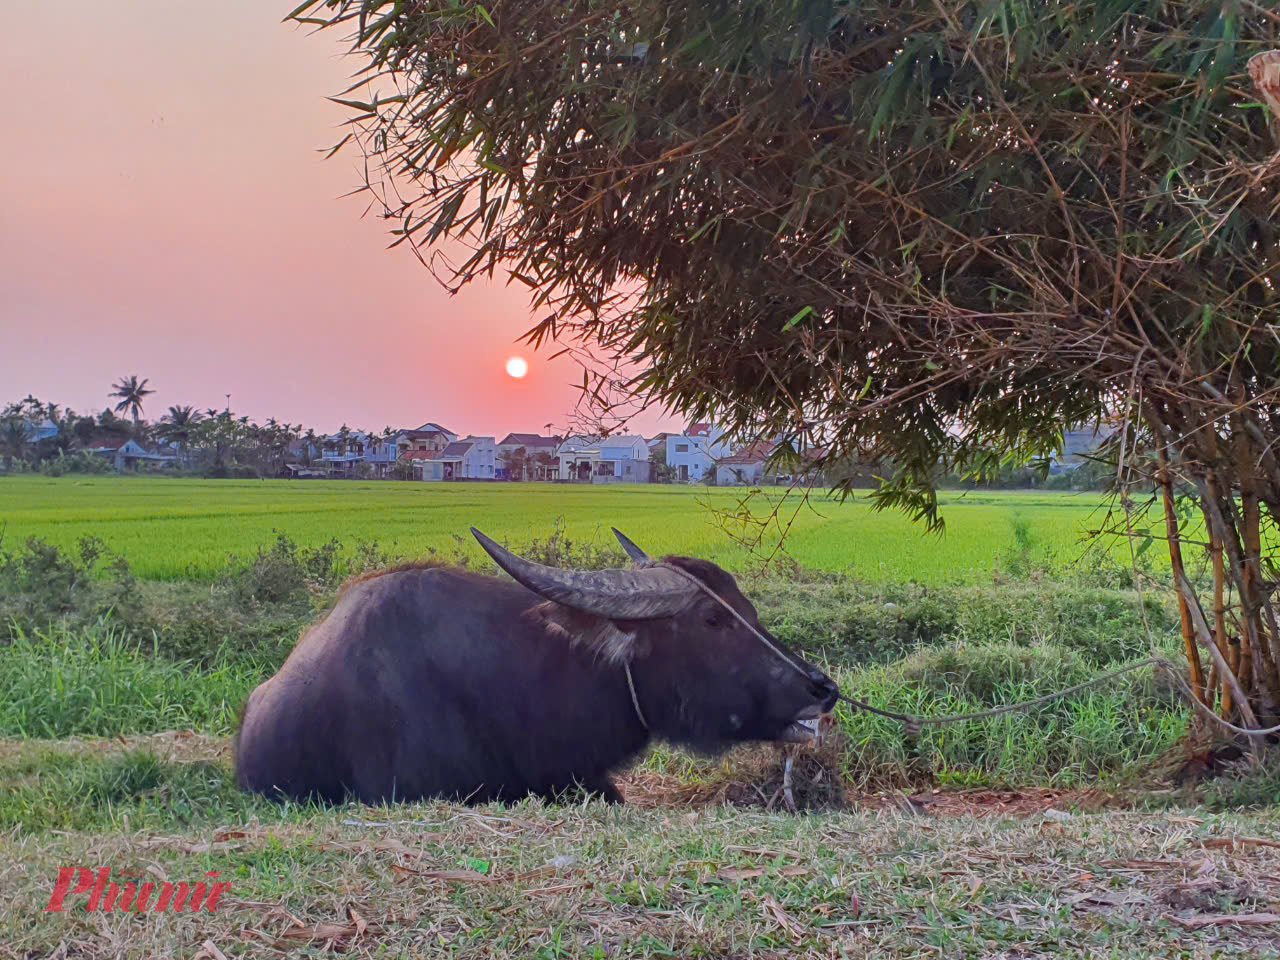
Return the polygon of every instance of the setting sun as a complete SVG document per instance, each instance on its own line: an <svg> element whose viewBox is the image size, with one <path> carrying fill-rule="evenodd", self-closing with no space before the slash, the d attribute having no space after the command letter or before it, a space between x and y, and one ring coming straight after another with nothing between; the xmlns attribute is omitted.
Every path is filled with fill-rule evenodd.
<svg viewBox="0 0 1280 960"><path fill-rule="evenodd" d="M506 372L513 378L519 379L524 377L528 371L528 363L521 357L515 356L508 359L506 363Z"/></svg>

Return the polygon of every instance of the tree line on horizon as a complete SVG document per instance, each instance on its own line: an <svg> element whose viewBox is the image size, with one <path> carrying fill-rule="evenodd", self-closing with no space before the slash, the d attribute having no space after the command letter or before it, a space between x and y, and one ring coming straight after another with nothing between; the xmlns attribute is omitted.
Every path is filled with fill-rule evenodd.
<svg viewBox="0 0 1280 960"><path fill-rule="evenodd" d="M388 444L397 432L388 425L379 433L351 428L345 423L331 436L271 417L261 424L229 410L173 404L154 422L143 417L147 397L154 393L147 378L130 375L115 382L107 396L116 402L95 415L29 396L0 408L0 465L5 473L36 471L51 475L111 472L110 460L92 451L115 449L131 439L150 452L162 447L173 454L175 469L210 478L251 478L285 476L287 461L311 466L314 452L330 447L344 449L358 433ZM1115 468L1101 456L1068 473L1049 477L1041 463L1007 463L978 482L958 472L940 476L938 484L948 488L1033 489L1104 490ZM828 463L827 476L839 484L866 489L876 487L892 466L854 457ZM513 477L532 473L535 463L549 469L553 458L544 451L534 454L521 447L498 454ZM674 471L667 466L664 448L650 455L655 465L655 482L674 482ZM413 480L412 465L396 462L387 479ZM41 425L47 422L57 429L51 436L42 436Z"/></svg>
<svg viewBox="0 0 1280 960"><path fill-rule="evenodd" d="M0 463L6 473L34 470L50 474L108 472L111 468L109 461L91 451L118 447L131 440L150 451L162 446L172 452L179 469L214 477L252 477L281 475L294 450L303 463L310 464L312 450L322 449L327 437L311 428L270 418L261 423L231 411L174 404L154 422L142 417L147 398L156 391L148 387L149 379L131 375L115 381L107 397L116 402L97 413L82 413L54 402L45 402L31 395L0 408ZM358 432L344 424L333 436L339 445ZM45 422L57 429L52 435L42 436ZM395 432L387 426L380 436L387 439Z"/></svg>

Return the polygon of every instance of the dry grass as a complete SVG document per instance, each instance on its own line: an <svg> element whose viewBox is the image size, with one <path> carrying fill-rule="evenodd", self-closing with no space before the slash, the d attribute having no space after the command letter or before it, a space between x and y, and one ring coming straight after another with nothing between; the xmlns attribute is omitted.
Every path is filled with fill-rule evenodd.
<svg viewBox="0 0 1280 960"><path fill-rule="evenodd" d="M227 956L308 949L313 955L344 951L356 956L590 957L647 956L780 956L971 957L1276 955L1280 926L1266 921L1280 888L1280 850L1247 838L1275 824L1135 814L1077 815L1063 822L1043 817L930 820L883 811L795 818L729 809L613 810L594 804L579 808L462 809L434 804L381 811L346 809L288 825L237 824L189 835L11 836L1 841L5 956L189 956L206 940ZM127 915L84 912L42 913L59 867L72 864L148 869L176 880L219 869L234 885L216 913Z"/></svg>
<svg viewBox="0 0 1280 960"><path fill-rule="evenodd" d="M622 784L632 804L619 810L596 803L558 808L531 802L508 808L467 809L443 804L280 812L276 821L257 813L197 827L136 830L122 814L112 829L92 832L12 830L0 838L0 957L66 957L303 955L509 957L986 957L1280 956L1280 825L1275 818L1086 811L1091 795L1047 791L985 791L864 798L850 811L799 815L719 803L728 783L766 788L781 762L777 753L750 750L737 757L736 778L717 778L710 764L697 777L641 770ZM214 869L233 884L215 914L86 913L82 894L62 913L43 912L60 866L113 867L191 882ZM51 750L88 758L145 747L177 763L224 762L225 740L164 733L121 741L3 745L0 758ZM799 762L793 774L799 799L805 795Z"/></svg>

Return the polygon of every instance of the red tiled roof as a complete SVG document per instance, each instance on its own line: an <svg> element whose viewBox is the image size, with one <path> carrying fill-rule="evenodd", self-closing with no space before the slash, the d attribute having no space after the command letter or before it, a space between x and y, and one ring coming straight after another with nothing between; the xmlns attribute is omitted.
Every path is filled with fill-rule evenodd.
<svg viewBox="0 0 1280 960"><path fill-rule="evenodd" d="M434 459L440 451L426 450L407 450L400 455L400 460L419 460Z"/></svg>
<svg viewBox="0 0 1280 960"><path fill-rule="evenodd" d="M543 448L549 448L557 446L562 440L558 437L545 437L540 435L527 433L510 433L500 442L501 445L516 444L528 447Z"/></svg>
<svg viewBox="0 0 1280 960"><path fill-rule="evenodd" d="M775 448L777 444L770 442L760 442L751 445L733 455L717 460L717 464L726 465L756 463L765 461Z"/></svg>

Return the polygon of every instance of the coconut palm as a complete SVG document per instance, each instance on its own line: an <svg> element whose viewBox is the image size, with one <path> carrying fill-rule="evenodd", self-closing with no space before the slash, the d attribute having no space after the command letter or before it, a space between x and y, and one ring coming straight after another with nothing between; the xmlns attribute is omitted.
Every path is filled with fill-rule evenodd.
<svg viewBox="0 0 1280 960"><path fill-rule="evenodd" d="M3 459L5 472L11 472L14 459L23 459L26 453L28 442L28 430L26 422L21 418L14 416L5 419L0 427L0 455Z"/></svg>
<svg viewBox="0 0 1280 960"><path fill-rule="evenodd" d="M113 385L113 389L107 396L120 399L114 408L117 413L127 411L131 413L134 424L138 424L145 397L156 391L145 388L150 378L144 378L140 381L136 374L121 379Z"/></svg>
<svg viewBox="0 0 1280 960"><path fill-rule="evenodd" d="M190 406L171 406L168 411L161 419L160 433L164 438L178 444L180 454L185 458L186 451L193 431L202 416Z"/></svg>

